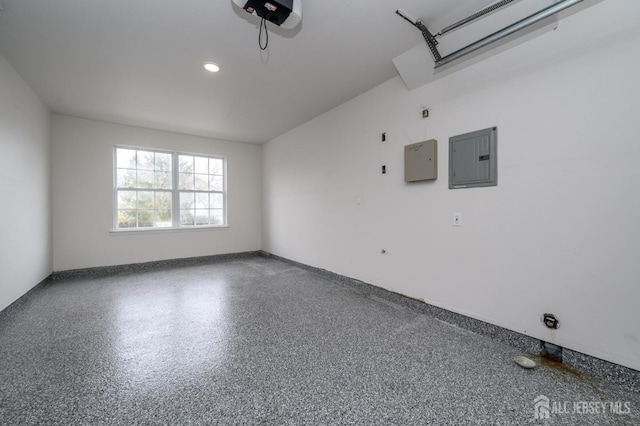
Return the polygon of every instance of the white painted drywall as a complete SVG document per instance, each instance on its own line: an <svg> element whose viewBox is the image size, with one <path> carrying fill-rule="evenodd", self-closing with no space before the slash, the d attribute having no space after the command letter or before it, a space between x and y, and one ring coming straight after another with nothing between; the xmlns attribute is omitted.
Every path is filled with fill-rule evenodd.
<svg viewBox="0 0 640 426"><path fill-rule="evenodd" d="M640 2L633 0L607 0L560 21L559 29L418 89L408 92L399 76L266 144L263 153L264 192L263 247L268 252L368 282L467 315L635 369L640 369L640 151L638 119L640 115L640 25ZM498 187L448 190L448 138L455 135L498 125ZM431 138L438 139L439 177L437 181L409 184L403 182L403 146ZM562 325L554 332L544 327L539 318L545 312L555 313ZM462 212L463 227L452 227L452 213ZM421 119L419 111L423 105L431 109L430 119ZM380 142L380 133L386 132L387 142ZM379 172L384 163L388 174Z"/></svg>
<svg viewBox="0 0 640 426"><path fill-rule="evenodd" d="M3 204L0 213L0 310L5 308L49 275L52 270L51 186L50 181L51 174L50 119L49 111L7 61L0 55L0 198Z"/></svg>
<svg viewBox="0 0 640 426"><path fill-rule="evenodd" d="M54 271L123 264L259 250L261 245L261 146L223 141L58 115L52 115L54 259ZM113 226L113 145L126 145L225 156L227 160L228 186L228 228L199 230L110 233Z"/></svg>

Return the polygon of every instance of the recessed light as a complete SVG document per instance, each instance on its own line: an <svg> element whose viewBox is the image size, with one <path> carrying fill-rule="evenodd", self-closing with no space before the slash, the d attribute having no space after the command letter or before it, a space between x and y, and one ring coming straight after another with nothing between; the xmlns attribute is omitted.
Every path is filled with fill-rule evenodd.
<svg viewBox="0 0 640 426"><path fill-rule="evenodd" d="M206 70L212 73L216 73L220 71L220 67L216 64L212 62L204 62L204 64L203 65Z"/></svg>

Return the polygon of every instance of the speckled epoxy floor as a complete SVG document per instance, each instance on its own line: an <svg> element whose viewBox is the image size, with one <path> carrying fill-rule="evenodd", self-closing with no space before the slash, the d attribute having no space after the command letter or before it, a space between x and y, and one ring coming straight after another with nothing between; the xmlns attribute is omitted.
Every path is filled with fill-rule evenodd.
<svg viewBox="0 0 640 426"><path fill-rule="evenodd" d="M407 424L640 424L640 394L563 369L542 365L531 371L520 368L512 361L521 351L353 288L342 286L314 273L277 260L255 257L217 262L211 264L89 278L64 279L35 289L20 305L0 314L0 424ZM534 418L534 399L541 394L549 398L550 418L543 422ZM596 402L618 403L620 414L595 413Z"/></svg>

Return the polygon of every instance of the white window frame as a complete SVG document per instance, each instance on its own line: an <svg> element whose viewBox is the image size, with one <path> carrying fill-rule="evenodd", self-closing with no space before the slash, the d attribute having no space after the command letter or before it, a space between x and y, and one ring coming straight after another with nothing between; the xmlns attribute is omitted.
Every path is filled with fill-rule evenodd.
<svg viewBox="0 0 640 426"><path fill-rule="evenodd" d="M113 217L112 232L143 232L169 230L181 230L227 228L228 224L227 183L227 158L223 156L179 151L167 150L145 147L125 145L113 145ZM118 187L118 174L117 153L118 149L124 149L166 154L172 155L171 161L172 189L164 189L133 187ZM172 222L171 226L158 226L138 227L119 227L118 213L119 209L118 202L118 190L137 191L148 191L167 192L171 193L171 214ZM222 191L212 190L181 190L179 183L179 155L222 160ZM215 224L186 225L181 223L180 194L185 192L216 194L222 194L222 224ZM216 173L208 176L218 176Z"/></svg>

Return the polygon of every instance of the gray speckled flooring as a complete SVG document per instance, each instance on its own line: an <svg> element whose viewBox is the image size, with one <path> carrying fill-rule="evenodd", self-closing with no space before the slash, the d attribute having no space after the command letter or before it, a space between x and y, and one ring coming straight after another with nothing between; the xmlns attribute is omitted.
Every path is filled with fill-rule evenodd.
<svg viewBox="0 0 640 426"><path fill-rule="evenodd" d="M524 370L512 362L519 350L360 291L329 281L320 275L277 260L255 257L215 262L211 264L89 278L63 279L43 286L28 294L20 305L0 314L0 424L457 424L640 424L640 394L551 365L541 365L533 370ZM549 398L550 417L545 422L534 418L534 399L541 394ZM607 402L625 414L600 413L589 413Z"/></svg>

